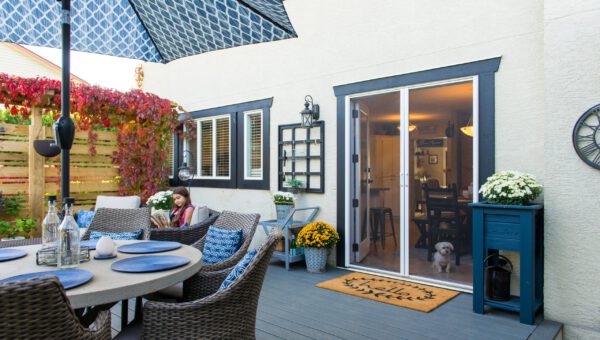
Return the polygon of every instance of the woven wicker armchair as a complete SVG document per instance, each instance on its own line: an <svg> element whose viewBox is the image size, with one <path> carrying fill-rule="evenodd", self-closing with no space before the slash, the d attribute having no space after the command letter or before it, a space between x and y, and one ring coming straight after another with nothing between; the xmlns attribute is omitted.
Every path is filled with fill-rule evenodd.
<svg viewBox="0 0 600 340"><path fill-rule="evenodd" d="M175 241L183 244L190 245L198 241L205 236L210 226L214 224L219 215L218 211L210 210L209 213L209 217L199 223L192 225L189 227L184 229L178 228L158 228L152 227L150 230L150 240L171 241Z"/></svg>
<svg viewBox="0 0 600 340"><path fill-rule="evenodd" d="M195 275L184 281L183 288L183 299L187 300L191 299L190 292L197 290L199 285L203 285L202 278L203 273L220 270L234 266L246 253L254 235L260 218L260 214L243 214L230 211L223 211L213 225L219 228L233 230L242 230L243 234L243 239L242 244L236 253L233 254L229 259L213 264L204 264L199 272ZM206 234L202 239L191 245L203 252L206 239Z"/></svg>
<svg viewBox="0 0 600 340"><path fill-rule="evenodd" d="M222 291L216 292L231 270L231 267L211 272L202 272L198 274L199 286L197 291L193 292L195 300L181 303L170 303L151 301L145 303L143 317L143 339L190 339L194 338L211 339L255 339L255 333L257 306L265 275L276 243L279 239L279 234L269 237L254 259L241 275L228 287Z"/></svg>
<svg viewBox="0 0 600 340"><path fill-rule="evenodd" d="M6 248L24 246L35 245L43 243L41 238L30 238L28 239L24 239L14 240L4 241L0 242L0 248Z"/></svg>
<svg viewBox="0 0 600 340"><path fill-rule="evenodd" d="M82 240L88 240L90 235L91 231L120 232L128 232L143 229L143 234L142 239L149 240L151 223L150 216L150 212L149 208L122 209L106 208L99 208L82 238Z"/></svg>
<svg viewBox="0 0 600 340"><path fill-rule="evenodd" d="M54 276L45 277L0 284L0 339L111 339L111 318L110 311L101 311L89 328L84 328L77 318L73 310L60 282Z"/></svg>

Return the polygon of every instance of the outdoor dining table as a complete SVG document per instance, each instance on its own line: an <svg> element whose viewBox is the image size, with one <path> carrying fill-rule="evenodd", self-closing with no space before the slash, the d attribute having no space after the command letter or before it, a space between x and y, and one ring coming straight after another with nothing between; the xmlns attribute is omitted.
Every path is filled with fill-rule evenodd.
<svg viewBox="0 0 600 340"><path fill-rule="evenodd" d="M73 308L79 308L104 305L148 294L169 287L190 277L200 270L202 254L198 249L183 244L180 248L166 252L147 254L129 254L117 252L117 257L113 259L101 260L94 259L96 251L90 251L90 260L82 263L76 268L87 270L93 274L93 279L82 285L65 291ZM177 268L163 271L146 273L132 273L118 272L111 269L112 262L145 255L174 255L189 258L190 262L184 266ZM14 247L13 249L21 249L27 252L27 256L12 261L0 262L0 280L18 275L52 270L57 268L53 267L36 265L36 251L40 249L41 245ZM144 241L115 241L117 246Z"/></svg>

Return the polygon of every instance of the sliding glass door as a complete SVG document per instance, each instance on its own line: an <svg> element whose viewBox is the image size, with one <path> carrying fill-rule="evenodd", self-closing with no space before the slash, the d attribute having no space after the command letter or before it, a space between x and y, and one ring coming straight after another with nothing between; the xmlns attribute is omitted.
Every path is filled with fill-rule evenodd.
<svg viewBox="0 0 600 340"><path fill-rule="evenodd" d="M470 213L467 203L472 201L476 190L476 161L474 154L473 124L476 119L476 78L393 89L350 97L352 112L350 157L352 161L351 178L351 243L348 250L351 265L375 271L389 272L421 279L468 287L472 282L472 267ZM436 195L443 198L450 208L438 208L433 202Z"/></svg>

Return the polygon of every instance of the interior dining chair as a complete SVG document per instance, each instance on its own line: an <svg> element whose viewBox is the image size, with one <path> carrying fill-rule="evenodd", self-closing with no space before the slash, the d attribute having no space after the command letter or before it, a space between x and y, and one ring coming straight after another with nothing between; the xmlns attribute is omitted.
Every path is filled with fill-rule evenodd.
<svg viewBox="0 0 600 340"><path fill-rule="evenodd" d="M427 260L431 262L432 256L435 251L434 247L437 242L444 241L452 242L454 249L456 266L460 265L460 257L467 245L468 241L468 225L465 221L465 217L461 208L458 202L458 196L456 184L452 184L447 188L431 188L428 184L424 184L423 188L426 202L425 206L428 226L428 238L427 236L428 249Z"/></svg>
<svg viewBox="0 0 600 340"><path fill-rule="evenodd" d="M111 315L109 310L100 311L91 325L86 328L80 322L70 304L61 284L55 276L42 277L0 284L0 339L98 339L107 340L111 339Z"/></svg>

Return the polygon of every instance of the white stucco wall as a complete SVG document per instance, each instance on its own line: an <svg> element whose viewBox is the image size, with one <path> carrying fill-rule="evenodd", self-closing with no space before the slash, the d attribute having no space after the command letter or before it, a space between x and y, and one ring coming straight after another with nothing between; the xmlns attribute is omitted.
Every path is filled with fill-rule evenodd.
<svg viewBox="0 0 600 340"><path fill-rule="evenodd" d="M600 172L586 165L577 157L571 142L572 129L581 114L600 102L600 2L579 0L568 1L546 0L544 10L545 33L544 40L545 111L544 121L546 138L544 147L545 159L545 291L545 314L547 318L562 321L565 325L565 339L600 339L600 263L596 249L600 243L599 203L600 183Z"/></svg>
<svg viewBox="0 0 600 340"><path fill-rule="evenodd" d="M337 152L344 152L343 146L336 144L336 102L333 86L464 63L501 56L500 68L496 75L496 170L514 169L532 173L545 185L546 223L546 275L545 304L547 318L567 323L566 338L598 338L599 300L594 275L599 269L592 250L598 242L598 231L593 221L597 220L598 172L578 161L570 142L571 129L578 116L587 108L598 102L600 47L600 26L598 1L582 0L565 2L557 0L512 1L472 0L457 2L436 1L288 0L284 4L300 38L224 50L187 58L164 65L146 64L144 90L175 100L191 111L273 97L271 112L271 191L277 189L277 125L299 122L304 96L309 93L321 107L321 119L326 123L326 173L325 194L302 194L298 205L318 205L323 208L319 218L336 224L336 174L345 170L336 167ZM205 202L212 208L259 212L265 219L275 217L269 191L196 188L192 194L194 202ZM517 275L512 285L519 285Z"/></svg>
<svg viewBox="0 0 600 340"><path fill-rule="evenodd" d="M304 194L300 199L323 207L320 218L336 223L336 170L336 153L342 151L336 144L336 103L332 86L503 56L496 80L497 126L504 133L497 133L497 169L520 169L534 173L541 177L543 164L543 129L530 129L531 125L542 121L543 91L542 46L542 1L513 1L498 3L491 1L467 1L458 6L446 2L390 1L331 0L326 2L313 0L289 0L284 3L300 38L217 51L172 62L166 65L146 64L144 89L179 102L190 111L274 97L271 113L271 141L275 144L278 125L298 122L304 96L309 93L321 107L321 118L326 124L326 175L325 194ZM267 219L275 216L269 192L203 188L194 190L193 199L209 203L219 209L228 207L259 212ZM271 188L276 191L277 148L271 147Z"/></svg>

